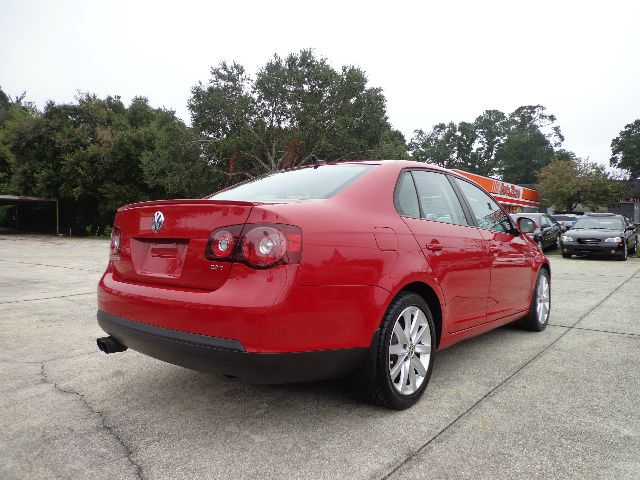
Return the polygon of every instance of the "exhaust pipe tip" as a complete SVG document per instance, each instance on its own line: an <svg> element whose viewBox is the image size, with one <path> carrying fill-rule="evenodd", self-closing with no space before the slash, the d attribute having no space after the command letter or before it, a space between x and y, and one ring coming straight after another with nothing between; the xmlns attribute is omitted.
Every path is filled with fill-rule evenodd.
<svg viewBox="0 0 640 480"><path fill-rule="evenodd" d="M107 354L113 353L122 352L126 351L128 347L122 344L112 336L102 337L96 339L97 347L98 345L99 350Z"/></svg>

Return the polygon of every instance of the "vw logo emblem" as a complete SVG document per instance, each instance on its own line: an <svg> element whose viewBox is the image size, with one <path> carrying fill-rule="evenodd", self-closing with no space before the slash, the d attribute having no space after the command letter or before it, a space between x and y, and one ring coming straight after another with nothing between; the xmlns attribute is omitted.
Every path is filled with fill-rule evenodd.
<svg viewBox="0 0 640 480"><path fill-rule="evenodd" d="M158 232L163 228L164 222L164 216L162 212L158 211L154 213L151 225L152 230L157 233Z"/></svg>

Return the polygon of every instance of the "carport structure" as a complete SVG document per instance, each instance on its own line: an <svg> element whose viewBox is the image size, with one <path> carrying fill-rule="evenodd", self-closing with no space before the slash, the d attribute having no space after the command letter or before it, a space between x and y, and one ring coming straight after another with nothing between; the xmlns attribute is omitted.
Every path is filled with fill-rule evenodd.
<svg viewBox="0 0 640 480"><path fill-rule="evenodd" d="M12 227L16 230L29 231L35 231L45 233L54 233L59 236L59 204L57 199L15 195L0 195L0 206L16 206L15 213L13 217Z"/></svg>

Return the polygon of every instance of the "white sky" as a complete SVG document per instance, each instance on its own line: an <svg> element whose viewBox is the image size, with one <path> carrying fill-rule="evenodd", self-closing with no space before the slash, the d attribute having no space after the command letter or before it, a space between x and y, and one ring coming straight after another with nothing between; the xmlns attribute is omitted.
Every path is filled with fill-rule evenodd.
<svg viewBox="0 0 640 480"><path fill-rule="evenodd" d="M0 86L13 96L27 90L27 98L42 107L46 100L72 101L78 90L94 92L100 96L120 94L126 103L135 95L146 95L153 106L166 106L189 123L186 105L192 86L199 80L207 81L209 68L222 60L237 60L252 73L274 53L283 54L311 47L337 67L352 63L367 72L371 85L383 87L391 123L409 139L416 128L429 129L439 121L471 121L485 109L493 108L508 112L524 104L542 104L556 116L566 138L564 147L594 161L608 163L611 141L626 124L640 117L640 1L617 2L551 1L402 2L266 1L255 2L137 1L58 1L0 0Z"/></svg>

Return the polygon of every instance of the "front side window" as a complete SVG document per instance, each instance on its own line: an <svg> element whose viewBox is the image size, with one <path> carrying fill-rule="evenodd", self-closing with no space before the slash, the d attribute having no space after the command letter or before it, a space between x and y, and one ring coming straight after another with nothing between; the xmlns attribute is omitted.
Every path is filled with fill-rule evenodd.
<svg viewBox="0 0 640 480"><path fill-rule="evenodd" d="M480 228L493 231L508 233L512 231L512 225L507 214L501 209L495 200L479 188L464 180L454 177L457 185L461 189Z"/></svg>
<svg viewBox="0 0 640 480"><path fill-rule="evenodd" d="M357 164L338 164L334 165L325 165L315 168L311 167L270 174L229 188L208 197L213 200L259 201L297 201L302 200L325 199L334 195L371 169L375 165Z"/></svg>
<svg viewBox="0 0 640 480"><path fill-rule="evenodd" d="M454 190L445 174L435 172L414 170L412 173L414 178L423 217L428 220L460 225L468 225L462 206Z"/></svg>

